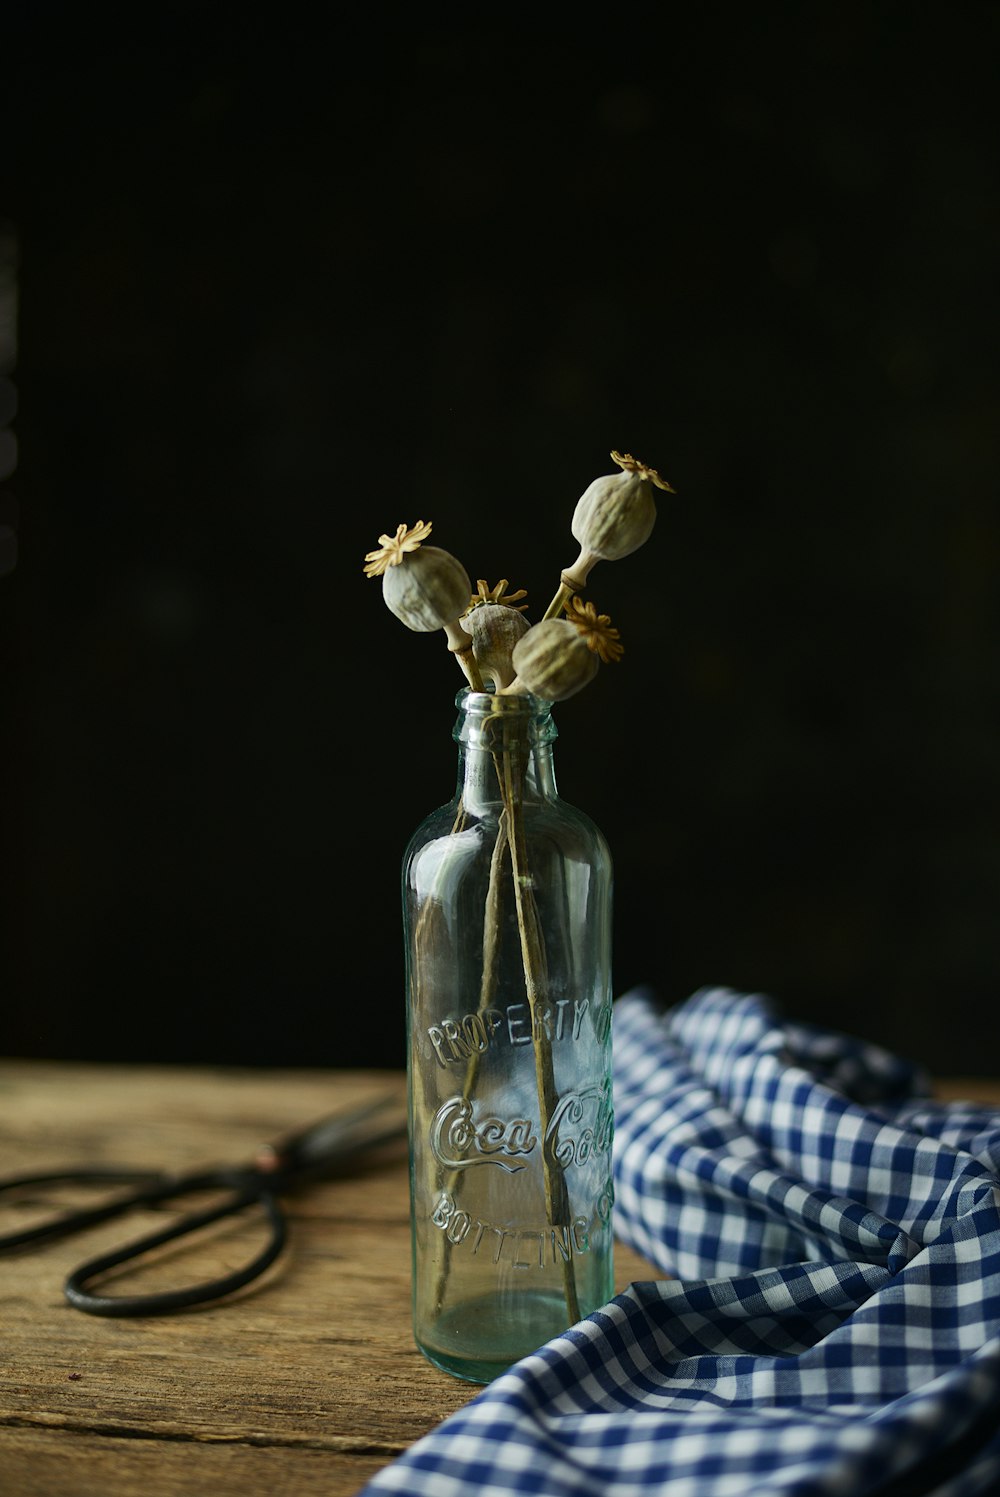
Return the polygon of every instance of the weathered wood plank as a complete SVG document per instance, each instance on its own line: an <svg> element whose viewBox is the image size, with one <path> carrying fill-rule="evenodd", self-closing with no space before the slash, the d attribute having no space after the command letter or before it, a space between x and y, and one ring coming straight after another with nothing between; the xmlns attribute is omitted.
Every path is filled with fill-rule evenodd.
<svg viewBox="0 0 1000 1497"><path fill-rule="evenodd" d="M291 1248L264 1280L223 1304L169 1317L99 1320L69 1308L60 1290L66 1274L78 1262L164 1221L162 1213L102 1224L85 1235L0 1258L0 1490L47 1497L133 1497L219 1488L247 1494L354 1493L370 1475L479 1391L432 1368L412 1344L409 1316L410 1266L405 1143L385 1147L365 1171L313 1185L289 1200ZM258 1072L0 1062L0 1174L90 1161L176 1169L249 1159L258 1145L386 1089L401 1098L405 1085L399 1073ZM178 1273L207 1276L248 1257L252 1230L227 1228L210 1236L194 1263L186 1249L170 1256L151 1275L156 1288L178 1282ZM617 1285L653 1272L635 1254L618 1248Z"/></svg>
<svg viewBox="0 0 1000 1497"><path fill-rule="evenodd" d="M386 1462L386 1454L244 1443L202 1443L108 1436L70 1430L6 1429L0 1430L0 1484L9 1497L177 1497L182 1494L199 1497L212 1492L243 1497L352 1497Z"/></svg>

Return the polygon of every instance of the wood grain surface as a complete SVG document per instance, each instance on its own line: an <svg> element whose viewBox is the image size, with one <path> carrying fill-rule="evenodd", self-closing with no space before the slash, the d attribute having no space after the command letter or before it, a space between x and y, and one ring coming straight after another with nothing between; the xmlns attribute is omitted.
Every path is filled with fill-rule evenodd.
<svg viewBox="0 0 1000 1497"><path fill-rule="evenodd" d="M221 1304L161 1317L101 1319L70 1308L61 1290L65 1276L78 1263L163 1223L165 1208L93 1226L85 1234L0 1255L0 1493L5 1497L171 1497L214 1493L244 1497L338 1497L356 1492L376 1471L480 1391L433 1368L413 1346L410 1324L410 1254L405 1143L386 1144L354 1172L289 1195L290 1246L264 1278ZM165 1169L248 1162L258 1148L325 1115L388 1091L402 1104L406 1084L399 1072L263 1071L111 1066L0 1061L0 1176L94 1163ZM246 1261L264 1236L257 1222L218 1226L198 1246L169 1250L119 1288L162 1288L206 1278ZM616 1285L661 1275L620 1244L616 1253ZM0 1198L0 1231L30 1224L32 1204Z"/></svg>

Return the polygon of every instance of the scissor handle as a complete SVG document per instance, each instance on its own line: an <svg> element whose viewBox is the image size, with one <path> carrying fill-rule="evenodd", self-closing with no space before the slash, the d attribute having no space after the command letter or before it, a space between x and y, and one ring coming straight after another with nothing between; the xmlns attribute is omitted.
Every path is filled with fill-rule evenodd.
<svg viewBox="0 0 1000 1497"><path fill-rule="evenodd" d="M162 1314L219 1299L233 1293L262 1274L283 1250L287 1237L287 1225L277 1197L268 1190L257 1185L240 1190L220 1204L183 1217L172 1225L91 1260L74 1270L64 1282L64 1295L72 1306L86 1313L107 1317L128 1317ZM106 1295L92 1292L87 1286L121 1264L135 1260L169 1242L197 1231L227 1216L237 1214L255 1205L262 1206L270 1226L270 1237L265 1247L246 1265L219 1278L202 1282L180 1289L133 1295ZM218 1178L206 1177L205 1184L219 1183Z"/></svg>
<svg viewBox="0 0 1000 1497"><path fill-rule="evenodd" d="M47 1239L69 1234L132 1210L138 1204L150 1204L176 1191L176 1179L161 1172L127 1170L115 1168L87 1168L18 1176L0 1181L0 1193L37 1186L72 1184L132 1187L126 1194L115 1196L96 1205L59 1213L31 1227L0 1234L0 1251L11 1250Z"/></svg>

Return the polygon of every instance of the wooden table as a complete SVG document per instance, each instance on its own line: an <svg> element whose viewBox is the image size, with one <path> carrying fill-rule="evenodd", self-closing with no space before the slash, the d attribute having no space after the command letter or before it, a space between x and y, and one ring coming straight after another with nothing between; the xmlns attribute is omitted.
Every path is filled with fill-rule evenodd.
<svg viewBox="0 0 1000 1497"><path fill-rule="evenodd" d="M410 1324L410 1262L406 1153L404 1143L386 1145L361 1173L310 1186L288 1200L290 1247L263 1280L222 1304L163 1317L106 1320L70 1308L61 1285L75 1265L164 1223L163 1210L94 1226L83 1235L0 1256L0 1492L5 1497L172 1497L218 1493L225 1497L335 1497L356 1492L376 1471L480 1391L433 1368L413 1346ZM403 1098L406 1083L398 1072L249 1071L0 1061L0 1176L98 1162L171 1169L248 1161L258 1148L326 1114L388 1089ZM166 1287L246 1262L262 1231L232 1224L213 1232L194 1264L189 1249L168 1258L142 1287ZM618 1247L616 1284L657 1275L634 1252ZM27 1224L27 1208L7 1208L3 1227Z"/></svg>
<svg viewBox="0 0 1000 1497"><path fill-rule="evenodd" d="M64 1301L62 1281L75 1264L163 1222L163 1213L93 1226L85 1235L0 1257L0 1493L8 1497L175 1497L217 1492L223 1497L352 1497L375 1472L479 1391L435 1369L414 1349L410 1328L410 1260L405 1145L387 1145L361 1173L314 1185L289 1199L290 1248L263 1280L222 1304L165 1317L102 1319L80 1313ZM250 1160L260 1143L276 1139L329 1112L391 1089L402 1100L405 1082L398 1072L260 1071L0 1062L0 1175L95 1161L172 1169ZM199 1278L245 1261L252 1233L230 1225L212 1234L197 1260ZM621 1245L616 1254L616 1285L662 1275ZM941 1094L1000 1102L1000 1083L942 1082ZM192 1272L190 1252L159 1265L160 1288Z"/></svg>

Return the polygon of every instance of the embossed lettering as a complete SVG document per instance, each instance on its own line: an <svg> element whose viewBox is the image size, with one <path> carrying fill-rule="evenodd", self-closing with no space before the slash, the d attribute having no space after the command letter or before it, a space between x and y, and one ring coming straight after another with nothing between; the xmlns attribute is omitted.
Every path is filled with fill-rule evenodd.
<svg viewBox="0 0 1000 1497"><path fill-rule="evenodd" d="M586 1164L592 1154L603 1155L610 1148L613 1136L613 1115L610 1088L605 1085L568 1093L560 1100L546 1131L544 1146L548 1157L565 1169Z"/></svg>
<svg viewBox="0 0 1000 1497"><path fill-rule="evenodd" d="M573 1254L572 1243L566 1226L558 1226L550 1229L553 1261L556 1261L557 1252L561 1261L571 1261Z"/></svg>
<svg viewBox="0 0 1000 1497"><path fill-rule="evenodd" d="M595 1031L599 1042L603 1044L609 1037L612 1025L612 1006L610 1002L606 1002L597 1009L595 1016Z"/></svg>
<svg viewBox="0 0 1000 1497"><path fill-rule="evenodd" d="M544 1233L534 1231L519 1231L516 1235L516 1246L513 1267L517 1269L528 1269L536 1266L543 1267L545 1263L544 1252Z"/></svg>
<svg viewBox="0 0 1000 1497"><path fill-rule="evenodd" d="M591 1005L589 999L574 1000L562 998L556 1000L553 1008L538 1008L532 1021L531 1011L526 1003L508 1005L505 1011L508 1040L513 1046L530 1044L533 1038L546 1038L553 1042L567 1039L578 1040Z"/></svg>
<svg viewBox="0 0 1000 1497"><path fill-rule="evenodd" d="M508 1224L495 1224L479 1218L472 1219L467 1212L460 1210L449 1192L441 1192L430 1218L455 1247L465 1244L474 1256L486 1255L498 1266L502 1260L512 1268L526 1271L571 1261L574 1257L590 1251L590 1225L585 1217L577 1216L570 1222L553 1226L516 1228Z"/></svg>
<svg viewBox="0 0 1000 1497"><path fill-rule="evenodd" d="M531 1044L532 1037L529 1012L526 1003L507 1006L507 1027L509 1040L512 1045Z"/></svg>
<svg viewBox="0 0 1000 1497"><path fill-rule="evenodd" d="M428 1026L427 1034L439 1064L444 1067L466 1061L475 1052L482 1053L488 1048L497 1029L504 1024L504 1016L494 1007L466 1014L460 1021L443 1018L439 1025Z"/></svg>
<svg viewBox="0 0 1000 1497"><path fill-rule="evenodd" d="M432 1149L439 1162L450 1169L463 1169L479 1165L494 1164L509 1174L524 1169L524 1162L515 1156L530 1154L537 1142L530 1120L518 1117L507 1122L494 1116L474 1121L471 1101L456 1095L444 1103L436 1112L431 1128L430 1140Z"/></svg>
<svg viewBox="0 0 1000 1497"><path fill-rule="evenodd" d="M471 1218L467 1212L456 1210L452 1215L447 1227L446 1232L449 1241L454 1245L461 1243L467 1235L471 1226Z"/></svg>

